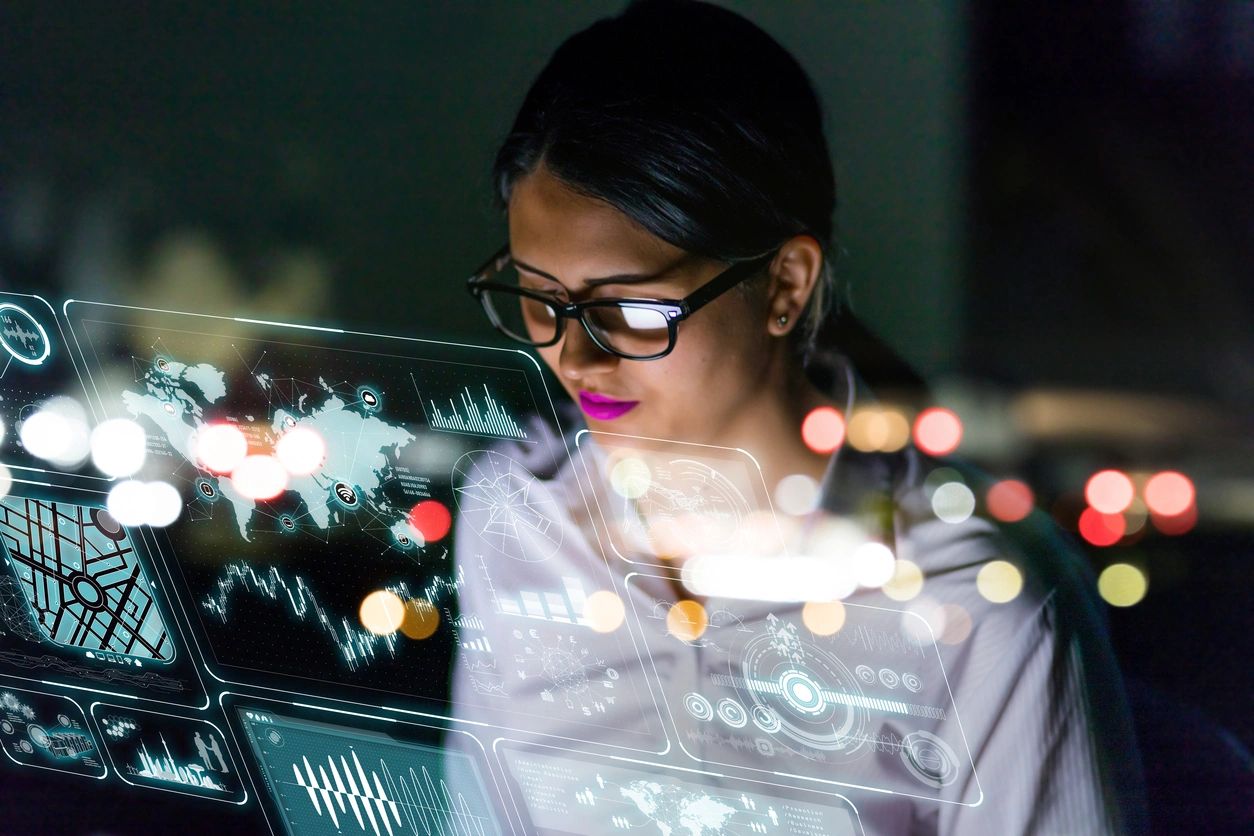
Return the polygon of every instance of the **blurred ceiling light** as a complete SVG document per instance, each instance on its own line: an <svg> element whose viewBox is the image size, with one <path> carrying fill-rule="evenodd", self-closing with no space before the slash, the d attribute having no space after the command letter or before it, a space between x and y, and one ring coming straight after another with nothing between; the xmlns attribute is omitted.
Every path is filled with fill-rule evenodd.
<svg viewBox="0 0 1254 836"><path fill-rule="evenodd" d="M1080 516L1078 522L1078 530L1083 539L1092 545L1100 547L1104 547L1113 545L1121 540L1127 532L1126 522L1122 513L1106 514L1092 507L1084 509Z"/></svg>
<svg viewBox="0 0 1254 836"><path fill-rule="evenodd" d="M834 452L845 441L846 427L842 414L832 407L822 406L811 410L802 422L801 432L804 443L814 452L824 454Z"/></svg>
<svg viewBox="0 0 1254 836"><path fill-rule="evenodd" d="M964 484L960 482L948 482L938 487L933 494L931 502L933 513L942 521L953 524L958 524L964 522L970 518L974 511L976 502L973 492Z"/></svg>
<svg viewBox="0 0 1254 836"><path fill-rule="evenodd" d="M1113 607L1130 607L1142 601L1148 591L1148 579L1142 570L1130 564L1124 563L1115 563L1105 568L1098 577L1098 591L1102 598Z"/></svg>
<svg viewBox="0 0 1254 836"><path fill-rule="evenodd" d="M1176 516L1184 513L1194 504L1196 493L1192 481L1184 474L1174 471L1163 471L1152 476L1145 485L1144 494L1146 504L1151 512L1164 516Z"/></svg>
<svg viewBox="0 0 1254 836"><path fill-rule="evenodd" d="M123 477L133 475L142 467L146 454L146 434L142 426L130 419L112 419L99 424L90 434L91 458L97 469L110 477Z"/></svg>
<svg viewBox="0 0 1254 836"><path fill-rule="evenodd" d="M255 500L272 499L285 491L288 484L288 472L274 455L251 455L246 457L231 471L231 485L244 497Z"/></svg>
<svg viewBox="0 0 1254 836"><path fill-rule="evenodd" d="M32 455L64 468L76 467L86 461L90 453L90 434L85 410L76 400L58 395L46 401L31 415L22 421L19 430L19 437L24 448Z"/></svg>
<svg viewBox="0 0 1254 836"><path fill-rule="evenodd" d="M1090 506L1104 514L1119 514L1129 507L1135 495L1135 488L1132 481L1127 474L1117 470L1107 469L1096 473L1090 477L1085 486L1085 497Z"/></svg>
<svg viewBox="0 0 1254 836"><path fill-rule="evenodd" d="M795 516L804 516L812 512L817 506L819 498L819 485L813 478L804 474L792 474L782 478L777 485L774 494L775 503L784 513Z"/></svg>
<svg viewBox="0 0 1254 836"><path fill-rule="evenodd" d="M196 431L193 437L192 446L196 458L204 468L216 473L229 473L236 469L248 454L248 443L242 431L236 425L228 423L216 423L203 426Z"/></svg>
<svg viewBox="0 0 1254 836"><path fill-rule="evenodd" d="M1031 487L1021 480L1006 479L998 482L991 486L986 496L986 503L989 513L993 518L1005 523L1014 523L1022 520L1030 514L1034 506L1034 497Z"/></svg>
<svg viewBox="0 0 1254 836"><path fill-rule="evenodd" d="M282 434L275 447L275 454L282 465L292 476L305 476L313 473L321 466L326 456L326 446L320 434L310 428L297 426Z"/></svg>
<svg viewBox="0 0 1254 836"><path fill-rule="evenodd" d="M993 560L984 565L977 574L976 583L979 594L992 603L1006 603L1015 599L1023 588L1023 577L1019 569L1013 564L1004 560Z"/></svg>

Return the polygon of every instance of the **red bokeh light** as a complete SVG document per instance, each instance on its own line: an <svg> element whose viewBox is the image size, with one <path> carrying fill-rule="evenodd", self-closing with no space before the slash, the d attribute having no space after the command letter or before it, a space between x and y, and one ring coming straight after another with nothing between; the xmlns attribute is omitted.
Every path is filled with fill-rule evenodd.
<svg viewBox="0 0 1254 836"><path fill-rule="evenodd" d="M1030 514L1034 505L1034 496L1030 487L1020 480L1006 479L998 482L991 486L986 496L986 505L991 516L1000 521L1009 523L1018 522Z"/></svg>
<svg viewBox="0 0 1254 836"><path fill-rule="evenodd" d="M1151 513L1151 522L1160 533L1170 536L1176 536L1184 534L1191 530L1196 524L1198 519L1197 506L1193 503L1183 513L1176 515L1164 515Z"/></svg>
<svg viewBox="0 0 1254 836"><path fill-rule="evenodd" d="M1122 514L1105 514L1093 508L1087 508L1081 513L1078 524L1079 532L1086 541L1095 546L1103 547L1115 544L1124 536L1126 529L1126 522Z"/></svg>
<svg viewBox="0 0 1254 836"><path fill-rule="evenodd" d="M963 426L957 415L951 410L941 407L932 407L921 412L914 423L913 432L914 441L917 447L929 455L942 456L951 453L959 446L963 433Z"/></svg>
<svg viewBox="0 0 1254 836"><path fill-rule="evenodd" d="M1144 493L1146 504L1151 513L1166 517L1174 517L1184 514L1193 506L1196 494L1193 482L1186 476L1176 471L1163 471L1150 478L1145 486Z"/></svg>
<svg viewBox="0 0 1254 836"><path fill-rule="evenodd" d="M438 541L446 536L451 528L452 520L449 510L441 503L435 500L424 500L415 505L409 513L409 520L411 524L422 536L427 545Z"/></svg>
<svg viewBox="0 0 1254 836"><path fill-rule="evenodd" d="M1120 514L1130 506L1135 496L1135 488L1130 478L1123 472L1116 470L1103 470L1093 475L1086 484L1085 493L1086 499L1093 509L1103 514L1114 515Z"/></svg>
<svg viewBox="0 0 1254 836"><path fill-rule="evenodd" d="M831 453L841 446L845 437L845 422L840 412L831 407L823 406L811 410L803 421L801 429L802 438L805 444L816 453L825 454Z"/></svg>

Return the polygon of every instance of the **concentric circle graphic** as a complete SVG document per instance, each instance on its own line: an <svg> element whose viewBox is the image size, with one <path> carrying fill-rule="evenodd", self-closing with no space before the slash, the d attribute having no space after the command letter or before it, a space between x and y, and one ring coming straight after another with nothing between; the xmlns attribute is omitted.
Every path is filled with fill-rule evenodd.
<svg viewBox="0 0 1254 836"><path fill-rule="evenodd" d="M952 748L937 736L925 731L916 731L903 737L901 747L901 757L908 770L920 781L934 788L939 789L954 782L958 776L958 759Z"/></svg>
<svg viewBox="0 0 1254 836"><path fill-rule="evenodd" d="M692 716L699 721L709 721L713 716L713 709L711 704L707 698L695 692L691 692L685 695L683 703L686 711Z"/></svg>

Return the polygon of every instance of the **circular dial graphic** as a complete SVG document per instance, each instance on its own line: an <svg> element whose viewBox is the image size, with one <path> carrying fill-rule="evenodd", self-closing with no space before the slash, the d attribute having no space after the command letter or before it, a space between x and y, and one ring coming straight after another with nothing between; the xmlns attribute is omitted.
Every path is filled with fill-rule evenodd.
<svg viewBox="0 0 1254 836"><path fill-rule="evenodd" d="M455 499L463 520L488 545L510 558L528 562L539 562L552 557L563 544L563 528L558 504L535 476L518 462L498 452L481 450L463 454L453 466Z"/></svg>

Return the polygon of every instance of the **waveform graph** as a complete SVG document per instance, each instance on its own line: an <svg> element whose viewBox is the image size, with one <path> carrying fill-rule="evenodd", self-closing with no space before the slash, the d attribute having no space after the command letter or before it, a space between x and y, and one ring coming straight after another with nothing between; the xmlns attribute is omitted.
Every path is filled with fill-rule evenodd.
<svg viewBox="0 0 1254 836"><path fill-rule="evenodd" d="M273 712L240 709L239 717L288 834L361 834L376 836L493 836L502 833L475 762L465 753L399 739L376 732L284 716Z"/></svg>
<svg viewBox="0 0 1254 836"><path fill-rule="evenodd" d="M539 562L551 558L562 545L564 534L561 522L562 514L557 501L544 484L519 462L497 451L478 450L466 453L455 462L452 472L455 499L464 524L473 530L484 543L505 556L524 562Z"/></svg>
<svg viewBox="0 0 1254 836"><path fill-rule="evenodd" d="M47 332L37 319L19 305L4 301L0 306L0 343L9 359L28 366L40 366L50 356L51 346Z"/></svg>
<svg viewBox="0 0 1254 836"><path fill-rule="evenodd" d="M454 395L445 399L424 398L423 403L429 425L435 430L505 439L528 440L528 433L493 393L487 384L483 384L481 393L478 387L464 386ZM415 378L415 387L420 386Z"/></svg>

